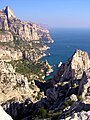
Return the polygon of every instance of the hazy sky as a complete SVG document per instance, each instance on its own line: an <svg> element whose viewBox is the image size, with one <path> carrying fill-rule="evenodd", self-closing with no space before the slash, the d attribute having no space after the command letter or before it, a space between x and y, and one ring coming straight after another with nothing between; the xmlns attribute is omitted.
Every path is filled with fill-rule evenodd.
<svg viewBox="0 0 90 120"><path fill-rule="evenodd" d="M23 20L29 20L33 22L40 23L38 24L43 24L47 25L51 27L90 27L90 0L0 0L0 9L1 9L8 5L9 6L14 10L15 15Z"/></svg>

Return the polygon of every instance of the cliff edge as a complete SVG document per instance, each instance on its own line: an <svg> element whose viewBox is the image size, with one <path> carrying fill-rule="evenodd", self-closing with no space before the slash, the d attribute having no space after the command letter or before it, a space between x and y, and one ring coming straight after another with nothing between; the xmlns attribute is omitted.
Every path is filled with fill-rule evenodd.
<svg viewBox="0 0 90 120"><path fill-rule="evenodd" d="M24 22L19 19L15 16L13 11L12 10L9 6L6 6L6 8L2 10L0 10L0 30L6 31L10 31L13 37L15 37L17 34L17 37L23 39L21 40L32 41L32 40L41 41L47 43L52 43L53 41L50 35L48 30L41 27L37 24L29 22ZM6 41L2 39L2 42L7 42L7 38ZM0 37L2 36L1 34ZM1 38L0 40L1 42Z"/></svg>

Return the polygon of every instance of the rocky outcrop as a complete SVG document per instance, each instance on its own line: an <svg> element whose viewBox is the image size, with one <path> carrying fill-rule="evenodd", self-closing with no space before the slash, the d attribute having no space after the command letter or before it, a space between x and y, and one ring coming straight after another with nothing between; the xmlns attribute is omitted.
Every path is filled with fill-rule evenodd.
<svg viewBox="0 0 90 120"><path fill-rule="evenodd" d="M6 15L2 9L0 12L0 30L9 30L8 24L8 20Z"/></svg>
<svg viewBox="0 0 90 120"><path fill-rule="evenodd" d="M39 40L39 35L37 33L37 25L36 24L32 24L25 22L20 21L22 20L16 19L12 19L14 20L9 20L9 26L11 31L15 34L22 38L22 40L30 41L33 40Z"/></svg>
<svg viewBox="0 0 90 120"><path fill-rule="evenodd" d="M0 62L1 60L5 61L9 62L9 61L22 59L22 53L19 49L17 50L13 49L15 48L4 47L0 46Z"/></svg>
<svg viewBox="0 0 90 120"><path fill-rule="evenodd" d="M75 73L74 74L75 78L80 79L81 79L83 72L89 69L90 67L90 60L87 52L82 51L80 50L76 50L72 58L70 59L72 59L71 62L71 69L74 70Z"/></svg>
<svg viewBox="0 0 90 120"><path fill-rule="evenodd" d="M65 80L63 81L67 80L65 81L72 79L81 79L84 71L88 70L90 67L90 62L89 58L88 53L80 50L76 50L72 57L71 58L67 60L67 62L62 64L58 70L57 75L56 75L58 78L59 79L62 81Z"/></svg>
<svg viewBox="0 0 90 120"><path fill-rule="evenodd" d="M80 111L82 112L75 113L69 117L68 117L64 119L61 120L90 120L90 111L86 112L87 111Z"/></svg>
<svg viewBox="0 0 90 120"><path fill-rule="evenodd" d="M54 78L42 83L43 82L35 81L35 83L40 89L40 90L44 92L45 96L40 100L34 103L31 102L27 104L21 103L16 104L15 102L11 102L7 104L8 108L7 106L6 108L6 102L4 106L6 111L14 118L17 119L17 118L20 119L26 118L31 119L35 119L35 115L39 114L38 115L38 119L42 117L40 113L40 109L43 108L45 112L46 111L48 112L48 116L53 119L59 120L63 119L61 120L67 119L65 120L72 119L82 119L82 115L84 119L85 118L89 119L90 101L90 85L89 78L90 80L89 58L88 53L80 50L76 50L72 57L71 58L67 60L67 62L61 65L60 65L59 69L54 77ZM22 109L22 111L20 114L19 110ZM13 113L17 113L15 117ZM12 110L10 113L10 109L12 108ZM88 111L87 114L86 116L86 111ZM8 90L7 87L6 89ZM20 89L22 88L17 88ZM32 93L31 96L33 95ZM38 95L37 93L36 96ZM80 73L79 71L80 69ZM30 98L31 100L31 97ZM15 107L16 106L18 107ZM17 112L14 112L15 111Z"/></svg>
<svg viewBox="0 0 90 120"><path fill-rule="evenodd" d="M86 72L84 73L80 82L79 89L78 93L81 95L83 103L88 104L90 104L90 69L86 70L88 71L84 71Z"/></svg>
<svg viewBox="0 0 90 120"><path fill-rule="evenodd" d="M44 62L44 72L45 76L49 76L50 73L54 71L53 70L51 66L49 64L47 60Z"/></svg>
<svg viewBox="0 0 90 120"><path fill-rule="evenodd" d="M89 92L90 81L89 83L90 79L90 60L87 52L82 51L80 50L76 50L72 57L64 64L61 65L54 79L57 83L57 79L59 83L61 80L63 83L67 82L65 83L69 83L70 86L73 85L79 86L78 95L81 95L82 93L82 98L84 102L88 104L89 102L89 94L90 90Z"/></svg>
<svg viewBox="0 0 90 120"><path fill-rule="evenodd" d="M28 60L34 62L38 61L40 59L44 56L44 53L41 51L43 50L37 49L36 48L31 50L27 51L29 50L23 52L23 56L24 54Z"/></svg>
<svg viewBox="0 0 90 120"><path fill-rule="evenodd" d="M19 19L17 19L13 12L8 5L5 9L0 11L0 29L3 30L10 30L13 35L18 35L18 37L19 37L23 40L30 41L34 40L38 41L37 40L50 43L51 42L53 42L53 40L52 40L48 30L45 29L34 23L27 22L23 22ZM1 41L3 41L2 39Z"/></svg>
<svg viewBox="0 0 90 120"><path fill-rule="evenodd" d="M12 65L3 61L0 61L0 97L1 95L0 99L0 103L7 102L5 101L11 100L12 102L13 97L15 101L23 101L27 98L30 97L31 101L34 101L32 102L39 100L37 99L41 99L36 97L39 95L40 98L40 94L39 94L40 90L35 84L34 81L30 81L30 83L27 78L26 76L25 78L25 76L15 72L15 70ZM42 97L42 94L41 95Z"/></svg>
<svg viewBox="0 0 90 120"><path fill-rule="evenodd" d="M53 43L54 41L54 39L53 41L49 33L49 30L43 28L39 26L38 27L38 33L40 38L42 42L47 43Z"/></svg>
<svg viewBox="0 0 90 120"><path fill-rule="evenodd" d="M9 6L6 6L5 10L4 10L6 14L8 19L12 18L16 18L16 17L13 12L10 8Z"/></svg>
<svg viewBox="0 0 90 120"><path fill-rule="evenodd" d="M44 88L44 90L46 94L47 98L47 100L45 101L48 105L48 109L56 112L61 110L62 111L60 117L57 118L58 120L67 118L67 116L71 116L71 115L74 111L76 115L78 110L80 113L82 110L86 110L86 108L88 108L87 112L90 108L90 81L90 60L87 52L82 51L80 50L76 50L72 56L68 59L66 63L62 63L59 68L56 74L53 79L46 82L45 84L41 85L42 86L41 88L45 87ZM51 82L53 84L50 86ZM51 102L51 100L52 101L52 105ZM46 91L45 89L46 86ZM49 101L50 103L48 103ZM88 107L85 107L86 106Z"/></svg>
<svg viewBox="0 0 90 120"><path fill-rule="evenodd" d="M12 116L10 116L5 112L1 106L0 107L0 120L14 120L10 117Z"/></svg>
<svg viewBox="0 0 90 120"><path fill-rule="evenodd" d="M7 31L0 31L0 42L10 42L14 40L12 33Z"/></svg>

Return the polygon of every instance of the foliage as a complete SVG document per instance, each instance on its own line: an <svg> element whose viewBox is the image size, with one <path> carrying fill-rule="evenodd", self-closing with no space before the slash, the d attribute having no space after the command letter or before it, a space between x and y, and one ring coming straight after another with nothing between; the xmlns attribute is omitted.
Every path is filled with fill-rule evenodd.
<svg viewBox="0 0 90 120"><path fill-rule="evenodd" d="M24 75L29 79L31 75L33 75L34 74L39 76L40 80L42 79L43 73L41 70L43 69L43 63L42 62L34 63L27 60L19 60L15 61L11 61L7 63L13 64L11 65L15 68L16 72L17 72Z"/></svg>
<svg viewBox="0 0 90 120"><path fill-rule="evenodd" d="M64 109L67 107L72 105L73 101L70 99L69 99L65 101L64 102L61 109L63 110Z"/></svg>
<svg viewBox="0 0 90 120"><path fill-rule="evenodd" d="M82 95L78 96L77 95L78 100L82 100Z"/></svg>
<svg viewBox="0 0 90 120"><path fill-rule="evenodd" d="M61 110L57 112L51 111L48 112L48 117L51 118L53 119L51 120L57 120L60 115L62 114L62 110Z"/></svg>
<svg viewBox="0 0 90 120"><path fill-rule="evenodd" d="M41 118L46 118L47 116L47 110L43 108L40 108L39 111Z"/></svg>
<svg viewBox="0 0 90 120"><path fill-rule="evenodd" d="M63 105L67 106L71 106L73 102L73 101L69 99L63 103L65 104Z"/></svg>
<svg viewBox="0 0 90 120"><path fill-rule="evenodd" d="M23 74L32 73L36 74L40 73L40 70L42 66L39 62L39 65L37 62L37 64L27 61L29 60L22 61L24 60L20 61L19 61L16 66L16 72Z"/></svg>

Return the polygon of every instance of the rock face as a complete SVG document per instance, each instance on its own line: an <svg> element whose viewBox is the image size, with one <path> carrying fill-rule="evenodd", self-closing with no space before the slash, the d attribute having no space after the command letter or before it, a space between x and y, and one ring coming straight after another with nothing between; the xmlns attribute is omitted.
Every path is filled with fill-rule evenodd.
<svg viewBox="0 0 90 120"><path fill-rule="evenodd" d="M90 60L87 52L82 51L80 50L76 50L72 57L64 64L61 65L58 71L56 76L58 76L58 80L61 81L66 82L64 81L69 82L72 84L74 84L79 85L79 89L78 93L79 95L82 94L83 101L87 103L88 104L89 102L90 97L89 99L89 97L90 93L89 95L90 89L89 91L90 83ZM87 97L87 101L86 99Z"/></svg>
<svg viewBox="0 0 90 120"><path fill-rule="evenodd" d="M81 79L83 72L89 69L90 67L90 62L89 58L88 53L80 50L76 50L76 51L73 56L71 62L71 69L74 70L75 74L74 72L75 76L75 78L80 79Z"/></svg>
<svg viewBox="0 0 90 120"><path fill-rule="evenodd" d="M6 6L5 10L4 10L6 14L8 19L13 18L15 18L16 17L13 12L10 8L9 6Z"/></svg>
<svg viewBox="0 0 90 120"><path fill-rule="evenodd" d="M43 27L38 26L38 33L41 40L42 41L44 41L44 43L53 43L54 42L51 37L49 33L49 30L45 29L41 28Z"/></svg>
<svg viewBox="0 0 90 120"><path fill-rule="evenodd" d="M82 112L75 113L71 116L66 118L66 119L63 120L90 120L90 111L86 112L87 111L80 111Z"/></svg>
<svg viewBox="0 0 90 120"><path fill-rule="evenodd" d="M60 77L63 82L63 80L66 81L64 80L75 79L81 79L84 71L88 70L90 67L90 62L89 58L88 53L80 50L76 50L72 57L69 59L68 60L65 64L63 63L58 70L57 74L58 78Z"/></svg>
<svg viewBox="0 0 90 120"><path fill-rule="evenodd" d="M0 120L14 120L10 117L12 116L10 116L5 112L1 106L0 107Z"/></svg>
<svg viewBox="0 0 90 120"><path fill-rule="evenodd" d="M9 42L14 40L12 33L7 31L0 31L0 42Z"/></svg>
<svg viewBox="0 0 90 120"><path fill-rule="evenodd" d="M0 64L0 74L1 72L0 77L0 92L1 96L0 98L0 102L5 101L6 101L13 98L14 97L18 98L17 97L17 95L19 100L21 98L19 97L23 98L21 96L25 94L29 92L29 87L27 78L24 77L24 76L17 73L15 73L15 71L12 66L12 65L5 63L1 61Z"/></svg>
<svg viewBox="0 0 90 120"><path fill-rule="evenodd" d="M6 8L0 11L0 42L1 46L3 43L3 48L7 43L7 47L12 47L12 50L11 48L8 50L4 48L4 49L4 50L0 48L0 54L1 52L0 59L3 60L9 61L12 60L17 60L21 59L21 54L23 57L24 50L26 55L26 56L28 60L34 62L38 61L41 57L45 56L45 55L44 51L48 49L47 45L44 44L46 43L50 43L54 41L52 40L48 30L43 28L38 25L34 23L28 22L24 22L19 19L15 16L13 12L8 5Z"/></svg>
<svg viewBox="0 0 90 120"><path fill-rule="evenodd" d="M8 20L6 15L1 9L0 14L0 29L3 30L9 30L8 24Z"/></svg>
<svg viewBox="0 0 90 120"><path fill-rule="evenodd" d="M52 119L54 114L57 120L64 119L68 120L69 119L90 119L90 112L89 114L90 108L90 60L87 52L82 51L80 50L76 50L74 54L64 63L60 64L57 72L52 79L49 80L45 82L39 82L29 81L28 77L26 77L16 72L15 73L15 68L9 63L5 62L7 61L16 60L23 58L24 63L27 58L29 62L33 61L33 63L37 60L41 58L43 55L43 50L47 49L47 47L43 43L48 43L53 42L49 34L49 30L41 28L39 25L33 23L27 22L23 22L19 19L16 18L12 10L7 6L5 9L0 11L0 43L1 43L0 48L0 104L2 104L7 112L15 119L25 119L23 118L32 119L36 115L40 113L40 108L45 108L46 111L52 112L52 113L51 117ZM47 75L52 70L46 60L45 65L45 74ZM5 48L7 47L7 45L2 47L2 43L1 42L2 42L9 44L9 48ZM26 70L29 71L28 67L29 68L30 68L29 64L23 63L27 65ZM31 79L36 79L34 75L31 75ZM37 43L41 43L43 44L38 47ZM28 97L30 99L26 101L25 101ZM13 43L14 47L11 48L11 47ZM42 96L42 98L40 101L40 96ZM88 111L88 114L86 114L86 111ZM57 115L56 112L60 112ZM37 73L37 67L35 70L36 70ZM71 117L67 117L70 116L71 114ZM3 119L5 118L0 118Z"/></svg>
<svg viewBox="0 0 90 120"><path fill-rule="evenodd" d="M9 62L9 61L22 59L22 52L20 50L16 50L12 48L10 49L11 48L6 49L5 47L1 47L0 50L0 60L6 61Z"/></svg>
<svg viewBox="0 0 90 120"><path fill-rule="evenodd" d="M7 112L15 119L17 119L21 120L25 118L31 119L35 119L35 114L36 116L38 112L39 118L42 118L42 116L40 116L40 109L43 108L47 111L49 111L48 116L49 114L50 118L58 120L68 120L83 119L87 119L89 120L90 115L89 110L90 112L90 68L89 70L90 64L88 53L80 50L76 50L72 57L69 59L68 59L66 63L62 63L59 68L56 75L51 79L43 83L38 81L34 83L40 88L40 90L44 92L45 96L40 100L34 103L31 102L27 104L26 105L24 101L23 103L10 102L10 105L9 103L5 103L4 107ZM6 73L9 71L5 68L10 68L5 66L4 65L4 69L1 64L1 86L0 88L4 88L0 90L2 95L3 90L6 95L7 93L9 88L12 90L12 87L7 88L9 83L13 86L15 85L19 82L20 87L18 88L19 90L19 92L22 96L22 92L26 96L27 96L27 92L25 88L26 88L27 86L27 90L30 90L28 85L28 81L26 80L25 82L25 77L23 76L22 80L24 83L25 84L21 83L21 79L20 75L16 82L16 80L17 72L14 80L10 78L11 74L9 76L9 81L6 87L5 84L6 79L4 79L4 75L8 77L8 76ZM33 92L32 92L31 96L33 95L35 91ZM22 110L22 112L21 113L18 111ZM38 95L36 91L36 96ZM12 82L10 83L10 81L14 81ZM4 90L8 89L7 90L7 91ZM14 92L17 93L17 91ZM10 93L9 93L9 94L13 95ZM86 113L87 110L87 115ZM3 82L3 86L2 84ZM11 109L12 107L12 111Z"/></svg>
<svg viewBox="0 0 90 120"><path fill-rule="evenodd" d="M13 35L18 35L18 37L19 37L23 40L29 41L36 40L41 40L47 42L53 42L50 35L49 36L49 31L40 27L39 25L33 23L27 22L23 22L19 19L17 19L13 12L8 5L5 9L0 11L0 29L3 30L10 30ZM4 39L2 39L1 42L6 42L2 40Z"/></svg>
<svg viewBox="0 0 90 120"><path fill-rule="evenodd" d="M82 89L82 95L81 93L82 97L83 103L88 104L90 104L90 69L88 69L84 74L81 80L79 88L80 92Z"/></svg>
<svg viewBox="0 0 90 120"><path fill-rule="evenodd" d="M30 83L27 78L26 76L25 78L25 76L15 72L15 70L11 64L7 63L3 62L5 61L0 61L0 97L1 95L0 99L0 103L7 102L5 101L11 100L11 102L13 98L17 101L24 101L26 98L31 97L29 98L33 101L35 101L35 99L37 100L36 98L40 91L40 89L35 85L33 81Z"/></svg>
<svg viewBox="0 0 90 120"><path fill-rule="evenodd" d="M53 70L51 66L49 64L47 60L44 62L44 70L45 76L49 76L50 73L54 71Z"/></svg>
<svg viewBox="0 0 90 120"><path fill-rule="evenodd" d="M62 119L64 120L66 116L66 120L83 119L81 118L85 119L85 118L89 119L89 111L87 115L84 114L87 112L81 112L83 109L83 111L86 110L86 111L90 110L90 60L87 52L82 51L80 50L76 50L72 56L65 62L67 63L62 63L59 68L56 74L53 79L46 82L43 87L44 87L44 91L46 86L46 91L47 100L45 101L48 105L49 103L48 108L50 110L54 110L56 114L56 111L62 111L62 113L58 119L58 120ZM67 116L71 116L71 112L73 115L73 112L75 112L74 117L71 117L67 118ZM51 105L52 104L47 102L52 101L53 104ZM62 110L63 108L63 112Z"/></svg>

